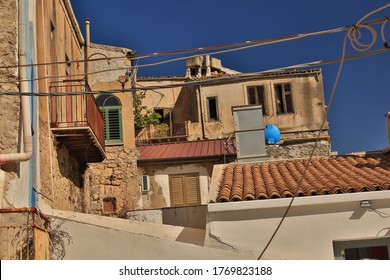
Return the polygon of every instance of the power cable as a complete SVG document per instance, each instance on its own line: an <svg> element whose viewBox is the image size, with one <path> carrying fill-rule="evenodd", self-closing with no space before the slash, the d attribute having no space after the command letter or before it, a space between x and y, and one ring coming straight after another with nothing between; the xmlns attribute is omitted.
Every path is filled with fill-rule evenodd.
<svg viewBox="0 0 390 280"><path fill-rule="evenodd" d="M73 96L71 95L100 94L104 93L113 94L123 92L129 92L149 90L154 90L165 89L188 86L203 85L209 85L218 82L229 82L238 81L255 78L264 77L277 73L286 72L286 74L292 73L286 71L294 71L293 73L295 73L297 69L314 67L334 63L340 62L342 58L335 58L333 59L321 60L299 64L278 68L256 72L231 75L224 77L208 79L209 80L195 80L181 83L166 85L138 87L128 88L115 90L93 91L66 92L58 93L54 93L42 92L38 93L30 92L23 93L17 92L0 92L0 95L4 95L19 96L23 95L34 96ZM372 56L390 51L388 48L381 49L364 52L354 55L344 57L344 61L347 61ZM184 75L182 79L185 79Z"/></svg>
<svg viewBox="0 0 390 280"><path fill-rule="evenodd" d="M323 35L335 33L347 30L351 30L351 25L347 26L301 34L292 35L268 39L264 39L232 44L201 48L166 52L154 53L145 55L126 57L113 57L97 58L89 60L81 60L58 62L45 63L22 65L20 67L42 66L44 65L59 64L77 62L96 61L105 60L109 61L113 59L126 58L129 60L133 60L161 55L186 53L187 52L194 52L200 49L205 50L219 49L234 45L235 46L249 44L245 46L219 51L199 54L160 61L158 62L125 67L120 67L96 71L92 71L87 73L72 74L68 75L48 76L23 80L26 81L34 81L46 79L52 79L65 78L97 74L114 71L128 70L130 68L136 69L156 66L168 63L180 61L199 56L200 55L214 55L238 51L261 46L277 43L300 39L313 36ZM374 30L371 25L382 23L382 30L383 30L385 24L388 20L389 16L384 18L376 19L371 21L358 24L362 27L370 30ZM0 81L0 83L14 83L20 81L17 79L13 80L5 81ZM0 66L0 68L14 68L20 66L14 65L12 66ZM384 32L382 31L382 39L384 37ZM351 33L352 37L356 33Z"/></svg>
<svg viewBox="0 0 390 280"><path fill-rule="evenodd" d="M276 235L288 214L295 199L296 195L296 191L301 187L302 183L305 178L306 173L310 164L316 148L317 148L319 139L321 134L334 98L336 90L339 80L344 62L345 55L346 51L346 44L348 38L353 48L359 51L365 51L372 47L375 41L373 39L370 43L364 44L358 41L361 38L359 28L366 28L368 27L359 23L364 20L364 19L373 14L390 6L390 3L367 14L358 21L357 24L350 28L344 38L340 63L330 97L329 102L327 107L315 142L305 166L304 170L296 188L293 192L293 196L290 201L278 225L274 231L266 245L257 259L260 260L274 239ZM374 29L367 28L371 32L372 38L376 38L376 34Z"/></svg>

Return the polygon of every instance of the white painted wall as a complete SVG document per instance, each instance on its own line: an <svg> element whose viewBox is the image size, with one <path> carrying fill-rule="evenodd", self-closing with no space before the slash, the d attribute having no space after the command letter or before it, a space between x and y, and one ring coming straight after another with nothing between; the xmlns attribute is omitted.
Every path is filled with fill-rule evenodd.
<svg viewBox="0 0 390 280"><path fill-rule="evenodd" d="M371 239L388 237L390 247L390 220L382 217L376 212L360 207L360 200L370 200L373 208L390 215L390 191L378 191L347 194L341 194L311 197L299 197L295 199L291 209L271 244L262 258L267 259L334 259L333 241ZM209 204L209 222L207 226L208 237L204 243L208 246L218 248L234 248L238 250L248 250L258 257L272 235L285 211L291 199L276 199L274 200L251 201Z"/></svg>
<svg viewBox="0 0 390 280"><path fill-rule="evenodd" d="M148 174L141 170L142 175L148 175L152 177L161 189L164 198L167 204L161 207L170 207L170 205L169 175L185 174L192 173L199 173L199 184L200 190L201 204L208 204L209 185L210 179L211 181L210 175L206 167L205 167L200 164L184 164L163 168L159 168L155 170L154 174ZM149 205L145 200L147 199L146 195L142 196L144 200L143 205Z"/></svg>
<svg viewBox="0 0 390 280"><path fill-rule="evenodd" d="M68 245L66 241L66 252L65 259L88 260L153 259L246 259L253 259L253 256L247 253L234 252L222 250L195 245L200 237L201 230L165 225L159 225L151 223L141 222L72 212L53 210L51 216L58 222L66 220L60 229L66 231L72 238L72 242Z"/></svg>

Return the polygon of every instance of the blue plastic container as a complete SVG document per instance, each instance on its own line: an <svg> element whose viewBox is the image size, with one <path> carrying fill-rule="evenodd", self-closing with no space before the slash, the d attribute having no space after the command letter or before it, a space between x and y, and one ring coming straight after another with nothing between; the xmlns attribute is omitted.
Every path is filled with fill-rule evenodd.
<svg viewBox="0 0 390 280"><path fill-rule="evenodd" d="M275 144L280 142L280 131L277 126L276 126L272 124L267 124L265 127L264 133L265 135L265 140L267 144Z"/></svg>

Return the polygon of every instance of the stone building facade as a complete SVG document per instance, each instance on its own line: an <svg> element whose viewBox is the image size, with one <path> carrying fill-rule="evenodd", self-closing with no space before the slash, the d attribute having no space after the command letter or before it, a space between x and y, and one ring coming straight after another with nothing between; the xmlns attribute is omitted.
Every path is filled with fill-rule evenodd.
<svg viewBox="0 0 390 280"><path fill-rule="evenodd" d="M0 66L14 66L18 64L17 39L18 34L17 23L18 17L16 0L6 0L0 2L0 17L2 20L2 27L0 30ZM12 153L16 151L18 146L19 124L17 121L0 121L0 153ZM20 98L16 96L0 94L0 120L18 120L20 112ZM18 68L12 67L10 68L0 68L0 78L2 82L0 85L0 92L19 92L17 80L18 76ZM0 208L2 208L4 191L6 191L11 180L17 178L17 165L13 163L2 164L0 171Z"/></svg>

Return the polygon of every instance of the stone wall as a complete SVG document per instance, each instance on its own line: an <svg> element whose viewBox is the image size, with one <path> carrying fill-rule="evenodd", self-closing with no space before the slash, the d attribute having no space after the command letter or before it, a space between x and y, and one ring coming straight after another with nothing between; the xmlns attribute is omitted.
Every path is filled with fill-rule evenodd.
<svg viewBox="0 0 390 280"><path fill-rule="evenodd" d="M0 37L0 66L14 66L18 64L17 51L17 4L16 0L2 0L0 3L0 16L1 20ZM20 98L17 96L0 95L0 153L16 153L18 142L19 121ZM0 80L7 83L0 83L0 92L19 92L17 80L18 76L18 68L0 68ZM16 171L16 164L4 164L1 168L9 172Z"/></svg>
<svg viewBox="0 0 390 280"><path fill-rule="evenodd" d="M316 138L318 134L318 131L314 131L312 132L308 132L286 133L281 135L281 142L278 144L266 145L266 149L269 160L286 159L300 158L304 158L309 157L314 147ZM323 131L315 149L313 156L326 156L330 155L331 151L331 145L330 138L327 131Z"/></svg>
<svg viewBox="0 0 390 280"><path fill-rule="evenodd" d="M301 158L305 158L309 157L311 153L314 146L314 141L308 142L296 142L286 143L275 145L266 145L266 149L268 157L268 160L285 159ZM326 140L320 140L318 143L313 155L314 156L328 156L330 153L330 142Z"/></svg>
<svg viewBox="0 0 390 280"><path fill-rule="evenodd" d="M89 191L86 194L86 204L87 213L101 215L125 217L128 210L140 209L141 192L138 174L136 164L136 153L134 149L130 149L119 146L106 146L106 160L101 163L97 163L89 164L84 176L84 188Z"/></svg>
<svg viewBox="0 0 390 280"><path fill-rule="evenodd" d="M58 141L54 137L48 130L47 122L41 120L39 138L40 146L40 178L41 186L40 190L45 196L41 195L37 198L46 204L50 205L50 207L56 209L80 212L86 212L85 193L85 188L83 188L83 181L82 174L85 168L79 164L75 157L70 154L66 147L65 147Z"/></svg>

